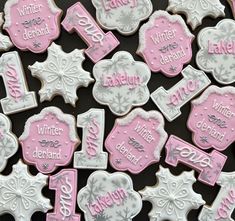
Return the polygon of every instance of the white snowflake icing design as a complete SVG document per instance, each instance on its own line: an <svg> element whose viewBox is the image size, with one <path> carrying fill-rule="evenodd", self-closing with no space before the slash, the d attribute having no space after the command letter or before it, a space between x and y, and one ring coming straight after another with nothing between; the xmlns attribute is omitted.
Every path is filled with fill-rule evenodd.
<svg viewBox="0 0 235 221"><path fill-rule="evenodd" d="M30 221L33 213L37 211L41 211L45 213L50 209L52 209L49 199L46 198L42 195L40 190L46 185L47 181L47 176L40 173L35 176L33 176L28 173L27 166L20 160L17 164L13 166L13 170L11 174L7 176L0 175L0 214L9 213L13 215L16 221Z"/></svg>
<svg viewBox="0 0 235 221"><path fill-rule="evenodd" d="M4 22L3 19L3 13L0 13L0 51L6 51L12 47L13 47L13 45L9 37L5 35L4 36L1 32L1 28Z"/></svg>
<svg viewBox="0 0 235 221"><path fill-rule="evenodd" d="M6 165L9 158L15 154L18 149L18 142L16 136L10 131L11 127L11 123L9 119L4 115L0 113L0 172L2 172Z"/></svg>
<svg viewBox="0 0 235 221"><path fill-rule="evenodd" d="M167 9L168 10L173 12L174 13L181 12L186 14L187 18L187 23L191 25L192 29L194 29L202 23L202 19L207 16L211 16L214 18L221 16L225 17L224 9L225 7L221 4L219 0L169 0L169 5Z"/></svg>
<svg viewBox="0 0 235 221"><path fill-rule="evenodd" d="M77 88L82 86L87 87L90 83L94 81L91 77L89 72L85 71L82 67L82 63L85 59L83 54L83 50L76 49L69 53L62 52L62 47L53 43L48 49L48 57L46 61L41 63L37 62L33 65L28 67L31 71L33 76L38 77L42 82L43 86L39 92L40 96L40 101L42 102L45 100L51 100L56 94L61 95L64 99L66 103L71 103L74 107L78 98L76 94Z"/></svg>
<svg viewBox="0 0 235 221"><path fill-rule="evenodd" d="M110 8L109 5L112 5L112 2L107 0L103 0L103 2L99 0L92 0L93 5L96 7L96 16L98 21L101 25L102 27L106 29L111 30L115 29L122 34L127 35L133 34L138 28L140 22L148 18L152 12L153 8L152 4L150 0L140 0L142 1L134 0L130 0L125 2L125 4Z"/></svg>
<svg viewBox="0 0 235 221"><path fill-rule="evenodd" d="M147 187L140 192L142 196L143 200L149 200L153 205L153 210L149 213L150 221L161 221L165 220L180 221L187 221L186 217L189 210L193 209L197 209L206 202L202 198L200 194L195 193L192 188L193 183L196 181L193 171L189 172L183 172L180 176L175 176L171 174L168 168L167 169L160 166L160 170L156 174L159 180L159 184L154 187Z"/></svg>

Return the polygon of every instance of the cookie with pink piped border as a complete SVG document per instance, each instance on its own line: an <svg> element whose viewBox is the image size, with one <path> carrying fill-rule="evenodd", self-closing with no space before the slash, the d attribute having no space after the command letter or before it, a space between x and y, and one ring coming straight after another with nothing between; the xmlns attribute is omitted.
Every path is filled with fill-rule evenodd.
<svg viewBox="0 0 235 221"><path fill-rule="evenodd" d="M3 13L0 13L0 51L6 51L10 49L12 46L13 48L13 45L9 37L3 34L2 33L2 26L4 22L3 17Z"/></svg>
<svg viewBox="0 0 235 221"><path fill-rule="evenodd" d="M14 45L23 51L28 50L34 53L40 53L44 52L53 40L57 39L60 33L60 19L62 15L62 10L58 8L55 4L54 0L7 0L5 6L4 10L5 14L5 22L3 27L9 34Z"/></svg>
<svg viewBox="0 0 235 221"><path fill-rule="evenodd" d="M117 119L114 126L112 130L106 139L105 144L106 149L109 151L110 155L109 159L112 166L117 170L123 171L127 170L131 172L136 174L141 172L148 166L159 161L160 159L160 153L165 143L168 136L164 129L164 120L162 116L159 112L155 111L151 111L147 112L140 108L136 108L125 117Z"/></svg>
<svg viewBox="0 0 235 221"><path fill-rule="evenodd" d="M220 88L216 86L210 86L200 97L192 101L192 109L188 119L187 125L189 129L193 132L193 140L196 145L203 149L213 148L220 151L224 150L231 144L235 141L235 88L231 86L224 87Z"/></svg>
<svg viewBox="0 0 235 221"><path fill-rule="evenodd" d="M24 160L28 163L35 165L37 169L41 172L46 174L52 172L59 166L63 166L68 164L71 160L74 152L77 146L80 142L76 132L75 121L74 117L68 114L64 114L59 108L55 107L46 107L38 114L31 117L27 120L23 134L20 136L19 140L22 147Z"/></svg>
<svg viewBox="0 0 235 221"><path fill-rule="evenodd" d="M171 15L165 11L158 10L152 14L149 21L140 28L139 35L139 47L137 53L145 60L152 72L161 72L168 77L173 77L179 74L183 70L183 65L190 62L192 57L192 46L191 46L194 36L189 30L184 21L179 15Z"/></svg>

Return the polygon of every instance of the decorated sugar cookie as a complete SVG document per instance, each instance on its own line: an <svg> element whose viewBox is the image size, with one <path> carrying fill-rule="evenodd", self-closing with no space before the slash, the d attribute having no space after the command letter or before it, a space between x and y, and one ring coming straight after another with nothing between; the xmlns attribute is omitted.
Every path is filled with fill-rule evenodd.
<svg viewBox="0 0 235 221"><path fill-rule="evenodd" d="M8 159L16 153L18 149L18 141L16 137L11 131L11 122L9 118L3 114L0 113L0 171L1 173L4 169L7 163Z"/></svg>
<svg viewBox="0 0 235 221"><path fill-rule="evenodd" d="M0 51L6 51L10 49L13 45L9 37L5 35L2 34L1 29L4 22L3 17L3 13L0 13Z"/></svg>
<svg viewBox="0 0 235 221"><path fill-rule="evenodd" d="M166 146L166 163L167 163L175 167L180 163L182 163L190 167L199 172L198 180L208 185L214 186L222 170L227 158L228 157L219 152L214 150L209 154L192 145L181 139L175 136L171 135L165 146Z"/></svg>
<svg viewBox="0 0 235 221"><path fill-rule="evenodd" d="M31 70L32 75L38 78L42 81L42 87L39 92L40 96L40 101L42 102L46 100L52 100L55 95L61 95L64 99L65 103L69 103L74 106L78 98L76 92L77 88L82 87L82 86L87 87L90 83L94 81L91 77L89 72L85 71L82 67L82 64L85 59L83 54L83 50L76 49L69 53L65 53L60 46L53 43L48 49L48 57L46 61L42 62L37 62L28 68Z"/></svg>
<svg viewBox="0 0 235 221"><path fill-rule="evenodd" d="M33 108L37 107L37 102L35 94L35 92L29 92L28 89L23 68L18 52L14 51L12 52L8 52L3 54L0 59L0 76L2 76L5 87L6 93L6 97L0 100L4 114L11 114L20 112Z"/></svg>
<svg viewBox="0 0 235 221"><path fill-rule="evenodd" d="M235 64L235 43L234 36L233 32L235 32L235 21L231 19L223 19L214 27L205 28L200 31L198 35L198 44L200 49L197 54L196 58L196 62L199 68L207 72L210 72L217 81L222 84L230 84L235 82L235 76L234 72Z"/></svg>
<svg viewBox="0 0 235 221"><path fill-rule="evenodd" d="M151 0L141 0L143 1L135 0L123 0L119 1L115 0L91 0L96 9L96 16L99 24L105 29L111 30L115 29L122 34L127 35L134 34L137 30L140 22L145 19L149 17L152 12L153 8Z"/></svg>
<svg viewBox="0 0 235 221"><path fill-rule="evenodd" d="M7 0L5 6L4 10L5 14L5 22L3 27L9 34L15 46L22 50L29 50L35 53L40 53L44 52L54 39L58 38L60 31L60 19L62 15L62 10L55 5L54 0Z"/></svg>
<svg viewBox="0 0 235 221"><path fill-rule="evenodd" d="M210 207L207 205L203 206L203 207L199 215L199 221L229 221L235 220L231 218L232 213L235 207L235 188L234 190L235 182L235 172L222 172L217 182L218 185L221 186L220 190L212 205Z"/></svg>
<svg viewBox="0 0 235 221"><path fill-rule="evenodd" d="M225 7L221 4L219 0L205 0L201 1L201 0L197 1L193 0L169 0L169 4L167 8L167 10L171 11L174 13L184 13L187 17L187 23L194 29L200 25L201 25L203 18L209 16L216 18L222 16L224 17L225 15L224 11Z"/></svg>
<svg viewBox="0 0 235 221"><path fill-rule="evenodd" d="M208 86L211 82L205 73L194 68L190 65L189 65L184 69L182 71L183 79L178 82L178 83L168 90L166 91L162 86L155 90L151 95L151 97L154 102L161 111L168 121L172 121L182 114L181 113L180 108L188 102L195 96L198 94Z"/></svg>
<svg viewBox="0 0 235 221"><path fill-rule="evenodd" d="M169 77L173 77L179 74L183 68L183 64L189 63L192 57L192 49L191 44L194 37L189 30L184 21L179 15L171 15L165 11L158 10L152 14L149 21L140 28L139 35L139 47L137 53L145 60L149 67L153 72L158 72L160 71L164 74Z"/></svg>
<svg viewBox="0 0 235 221"><path fill-rule="evenodd" d="M62 27L70 33L76 31L88 45L88 47L85 51L86 55L95 63L102 59L119 45L119 42L112 32L104 33L90 14L80 2L77 2L68 9L66 16L62 23Z"/></svg>
<svg viewBox="0 0 235 221"><path fill-rule="evenodd" d="M160 159L160 153L165 143L167 138L167 134L164 129L164 120L162 116L159 112L155 111L151 111L147 112L140 108L135 109L125 117L117 119L114 126L112 130L106 139L105 144L106 149L110 152L110 162L113 167L117 170L123 171L127 170L133 173L139 173L152 163L157 163Z"/></svg>
<svg viewBox="0 0 235 221"><path fill-rule="evenodd" d="M176 176L173 175L168 168L164 168L160 166L160 170L155 174L158 179L158 184L153 187L147 187L143 190L138 192L142 195L142 199L148 201L152 203L153 207L149 215L150 221L161 221L165 220L176 221L186 221L188 212L193 209L198 209L201 205L205 204L205 202L200 194L198 194L194 191L192 186L196 179L194 175L193 171L189 172L184 172L180 175Z"/></svg>
<svg viewBox="0 0 235 221"><path fill-rule="evenodd" d="M233 14L233 15L235 19L235 0L227 0L229 3L231 7Z"/></svg>
<svg viewBox="0 0 235 221"><path fill-rule="evenodd" d="M193 140L196 145L203 149L207 149L212 147L220 151L224 150L231 144L235 141L235 88L229 86L221 88L215 86L211 86L197 99L192 101L192 109L188 119L188 127L193 133Z"/></svg>
<svg viewBox="0 0 235 221"><path fill-rule="evenodd" d="M111 111L116 115L121 116L126 114L130 111L132 107L144 105L149 99L149 92L147 84L150 79L151 73L147 65L143 62L135 61L130 53L123 51L119 51L110 59L103 60L94 65L93 74L96 80L93 89L93 95L96 101L101 104L108 105Z"/></svg>
<svg viewBox="0 0 235 221"><path fill-rule="evenodd" d="M133 184L131 179L126 173L116 172L111 174L104 171L96 171L91 174L87 181L87 185L79 191L77 199L78 205L84 213L85 217L85 221L104 220L115 220L119 217L121 219L131 221L140 211L142 207L142 201L140 195L133 188Z"/></svg>
<svg viewBox="0 0 235 221"><path fill-rule="evenodd" d="M40 211L45 213L52 208L49 200L42 195L41 191L47 183L47 176L39 173L35 176L29 174L27 166L21 162L21 159L17 164L13 166L13 170L8 176L0 175L0 214L8 213L12 215L16 221L30 221L32 216L36 211Z"/></svg>
<svg viewBox="0 0 235 221"><path fill-rule="evenodd" d="M64 114L59 108L53 107L46 107L38 114L33 116L28 119L25 125L25 129L23 133L19 139L22 147L24 160L28 163L36 166L39 171L46 174L54 171L58 166L62 166L66 165L70 162L73 155L75 149L80 142L76 132L75 124L75 120L73 116L68 114Z"/></svg>
<svg viewBox="0 0 235 221"><path fill-rule="evenodd" d="M105 118L105 111L102 109L98 109L92 108L85 113L81 114L77 116L77 126L83 128L82 146L82 150L74 153L74 168L85 169L107 169L108 154L103 151L103 140L104 136Z"/></svg>

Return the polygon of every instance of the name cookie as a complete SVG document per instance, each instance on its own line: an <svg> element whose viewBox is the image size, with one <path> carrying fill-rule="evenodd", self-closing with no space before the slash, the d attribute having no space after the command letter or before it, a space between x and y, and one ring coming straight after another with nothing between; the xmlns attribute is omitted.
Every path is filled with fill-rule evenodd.
<svg viewBox="0 0 235 221"><path fill-rule="evenodd" d="M115 29L122 34L127 35L134 34L137 30L140 22L148 18L152 12L153 8L152 4L150 0L145 0L141 1L137 0L110 0L112 1L106 0L91 0L96 9L96 15L98 22L102 27L102 28L110 30Z"/></svg>
<svg viewBox="0 0 235 221"><path fill-rule="evenodd" d="M154 72L158 72L160 71L164 74L169 77L173 77L179 74L182 70L184 64L190 62L192 55L192 49L191 44L194 37L189 30L186 25L183 19L178 15L171 15L164 11L158 10L152 14L149 21L140 28L139 35L139 47L136 53L142 56L150 68Z"/></svg>
<svg viewBox="0 0 235 221"><path fill-rule="evenodd" d="M108 105L110 110L116 115L121 116L126 114L130 111L132 107L144 105L149 99L149 91L147 85L150 79L151 73L147 65L143 62L135 61L130 53L123 51L121 51L114 54L114 56L110 59L103 60L94 65L93 74L96 81L93 88L93 96L97 102L104 105Z"/></svg>
<svg viewBox="0 0 235 221"><path fill-rule="evenodd" d="M147 187L143 190L138 192L142 195L142 199L151 202L153 206L153 208L149 214L150 221L172 220L177 221L187 220L187 215L191 209L197 209L206 202L203 200L201 195L194 192L192 185L196 180L193 171L189 172L184 172L178 176L173 175L167 167L167 169L160 166L160 168L156 175L158 182L154 187Z"/></svg>
<svg viewBox="0 0 235 221"><path fill-rule="evenodd" d="M87 185L79 191L77 199L77 203L80 208L84 213L86 221L101 220L109 219L114 220L118 217L122 218L123 217L128 220L132 221L132 220L140 211L142 207L142 201L140 196L133 188L133 184L131 178L127 174L119 172L114 173L110 174L105 171L96 171L90 175L87 182Z"/></svg>
<svg viewBox="0 0 235 221"><path fill-rule="evenodd" d="M77 170L73 169L62 169L60 172L55 175L51 176L50 175L49 188L56 191L55 207L54 212L55 213L48 213L47 216L46 221L55 221L59 220L64 221L80 221L80 215L76 214L75 211L76 206L77 184Z"/></svg>
<svg viewBox="0 0 235 221"><path fill-rule="evenodd" d="M48 56L45 62L37 62L31 66L29 68L33 76L39 78L42 83L42 87L39 92L40 96L40 101L42 102L46 100L52 100L55 95L61 95L64 99L65 103L69 103L74 106L78 98L76 92L78 88L83 86L86 87L92 82L94 81L91 77L89 72L85 71L82 67L82 64L85 59L83 54L83 50L76 49L69 53L65 53L59 45L53 43L48 49Z"/></svg>
<svg viewBox="0 0 235 221"><path fill-rule="evenodd" d="M4 114L11 114L16 113L37 107L37 102L36 97L34 92L29 92L28 89L23 69L20 58L18 52L14 51L12 52L8 52L3 54L0 59L0 76L2 76L5 87L6 93L6 97L0 100Z"/></svg>
<svg viewBox="0 0 235 221"><path fill-rule="evenodd" d="M164 129L164 120L162 116L159 112L155 111L151 111L147 112L139 108L134 110L125 117L116 120L115 124L112 130L108 136L105 142L105 147L110 153L110 163L115 169L123 171L127 170L133 173L139 173L151 164L158 162L160 159L160 153L165 143L167 138L167 134Z"/></svg>
<svg viewBox="0 0 235 221"><path fill-rule="evenodd" d="M205 220L210 221L219 220L217 221L228 220L235 220L231 218L232 213L235 207L235 188L234 190L235 182L235 173L233 172L222 172L217 182L218 185L221 186L220 190L211 207L207 205L203 206L203 207L199 215L199 221L203 221Z"/></svg>
<svg viewBox="0 0 235 221"><path fill-rule="evenodd" d="M3 13L0 13L0 51L5 51L9 50L12 46L13 48L13 45L9 37L5 35L2 34L2 26L4 22L3 17Z"/></svg>
<svg viewBox="0 0 235 221"><path fill-rule="evenodd" d="M227 87L220 88L216 86L210 86L200 97L192 102L192 109L188 119L187 125L189 129L193 132L193 140L196 145L203 149L207 149L212 147L220 151L224 150L231 144L235 141L235 88L227 86Z"/></svg>
<svg viewBox="0 0 235 221"><path fill-rule="evenodd" d="M200 71L195 69L190 65L189 65L184 69L182 71L183 79L167 91L162 87L160 87L151 94L151 98L161 111L168 121L172 121L182 114L181 113L180 108L183 106L208 86L211 82L207 76L203 71Z"/></svg>
<svg viewBox="0 0 235 221"><path fill-rule="evenodd" d="M175 0L169 0L169 4L167 8L167 10L171 11L174 13L181 13L181 12L185 14L187 18L187 23L194 29L203 23L202 22L202 21L204 17L210 16L214 18L216 18L220 16L225 16L224 10L225 8L220 2L219 0L205 0L201 1L187 0L179 0L181 1Z"/></svg>
<svg viewBox="0 0 235 221"><path fill-rule="evenodd" d="M44 52L51 43L54 40L59 37L60 31L60 19L62 15L62 10L55 5L54 0L23 0L8 0L5 5L4 11L5 13L5 22L3 27L9 34L15 46L22 50L29 50L35 53L40 53Z"/></svg>
<svg viewBox="0 0 235 221"><path fill-rule="evenodd" d="M20 160L16 165L13 165L13 169L11 173L7 176L0 175L0 214L10 213L13 216L15 221L30 221L32 216L36 211L40 211L45 213L53 207L50 204L50 200L44 197L41 192L47 183L47 176L39 173L35 176L29 174L27 166Z"/></svg>
<svg viewBox="0 0 235 221"><path fill-rule="evenodd" d="M216 81L222 84L230 84L235 82L234 68L235 58L235 42L234 37L231 33L235 32L235 21L231 19L224 19L218 23L215 27L211 27L205 28L200 31L198 35L198 44L200 49L196 56L196 62L199 68L203 70L212 74Z"/></svg>
<svg viewBox="0 0 235 221"><path fill-rule="evenodd" d="M82 150L74 153L74 168L78 168L85 169L87 168L92 169L107 169L107 162L108 154L103 151L104 125L105 127L105 111L102 109L97 109L93 108L85 113L81 114L77 116L77 126L82 127L83 131L82 144Z"/></svg>
<svg viewBox="0 0 235 221"><path fill-rule="evenodd" d="M43 173L50 173L54 171L58 166L62 166L67 165L70 161L73 155L74 150L80 142L76 132L74 116L68 114L64 114L59 108L53 107L47 107L42 110L40 114L30 117L27 121L25 125L25 129L23 133L19 139L22 147L24 160L28 163L35 165L38 170Z"/></svg>
<svg viewBox="0 0 235 221"><path fill-rule="evenodd" d="M95 63L99 61L116 48L119 44L119 42L112 32L104 33L98 25L93 18L80 2L79 2L68 8L66 16L62 23L63 28L71 33L71 32L76 31L88 45L88 49L85 50L85 52L90 59Z"/></svg>
<svg viewBox="0 0 235 221"><path fill-rule="evenodd" d="M194 169L199 172L198 180L208 185L214 186L215 182L217 181L219 176L226 161L227 157L219 152L214 150L209 154L203 151L181 139L175 136L171 135L165 146L166 146L166 163L176 167L178 163L182 163Z"/></svg>
<svg viewBox="0 0 235 221"><path fill-rule="evenodd" d="M11 122L9 118L3 114L0 113L0 155L0 172L2 172L4 170L7 163L8 159L16 153L18 149L18 141L16 137L11 131L11 126L12 128Z"/></svg>

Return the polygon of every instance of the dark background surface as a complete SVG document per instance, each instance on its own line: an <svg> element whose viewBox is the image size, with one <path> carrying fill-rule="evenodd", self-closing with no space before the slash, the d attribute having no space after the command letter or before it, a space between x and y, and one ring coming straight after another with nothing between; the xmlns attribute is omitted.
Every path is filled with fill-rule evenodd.
<svg viewBox="0 0 235 221"><path fill-rule="evenodd" d="M30 91L36 91L39 105L37 108L9 116L12 122L13 127L13 131L18 138L22 134L26 120L31 116L40 112L44 107L51 106L55 106L61 108L65 113L69 113L76 116L87 111L91 108L102 108L106 110L105 138L112 128L116 117L110 111L106 106L99 105L92 96L93 83L87 88L80 88L77 92L79 98L75 108L68 104L65 104L62 97L58 96L54 98L51 102L47 102L39 103L39 97L37 92L41 89L41 84L39 80L33 77L27 67L38 61L43 62L46 58L48 53L38 54L34 54L30 52L23 52L18 50L21 57ZM192 143L191 132L186 128L186 123L190 110L190 102L181 109L182 115L170 123L166 121L165 129L169 135L174 134L187 141ZM159 167L159 164L153 164L137 175L130 174L133 180L135 190L140 190L147 186L152 186L156 184L156 179L155 174ZM70 52L76 48L80 49L88 47L76 33L69 34L61 27L61 35L55 42L61 46L65 52ZM123 50L129 51L133 56L135 60L143 60L135 53L138 46L138 32L134 35L127 37L122 36L115 31L113 32L120 42L120 45L105 58L111 58L116 51ZM160 73L152 73L151 79L148 85L151 93L161 85L167 90L181 80L181 74L173 78L168 78ZM208 205L212 204L218 192L220 187L216 185L213 187L205 185L197 181L193 186L195 191L201 194ZM223 152L228 158L222 171L235 171L235 152L232 148L233 144ZM148 215L151 209L151 204L144 200L142 211L132 220L137 221L145 221L149 220ZM169 168L173 174L177 175L186 170L189 171L191 168L181 165L174 168L165 163L165 152L163 149L160 164ZM2 174L7 175L11 172L12 166L18 162L19 158L22 158L21 146L18 151L13 157L9 159L6 167ZM88 177L94 170L78 170L78 190L85 186ZM190 29L195 36L203 27L214 26L223 18L216 19L205 18L202 25L194 31ZM78 1L76 0L56 0L56 4L64 11L62 19L64 18L67 9ZM168 0L152 0L154 11L160 9L165 10L168 4ZM95 17L95 9L90 0L80 0L93 17ZM47 197L51 199L51 204L54 205L55 197L54 191L49 190L47 186L43 190L43 194ZM36 212L32 217L32 221L42 221L46 220L46 215L40 212ZM225 0L220 1L226 8L225 10L227 18L233 18L229 3ZM82 67L87 71L92 72L93 63L87 57ZM188 221L196 221L200 210L192 210L188 215ZM198 47L195 39L193 43L193 58L190 64L194 67L197 67L195 63L195 57ZM151 100L142 107L146 110L157 110L157 108ZM3 81L4 80L0 79L0 99L5 97L5 91ZM5 214L0 216L0 221L13 221L14 219L11 215ZM34 166L30 166L28 170L35 176L38 172ZM0 11L3 11L5 0L0 0ZM84 221L84 217L80 209L77 206L76 212L81 214L82 218L81 221ZM220 86L212 77L208 74L213 84ZM82 129L78 127L78 135L82 139ZM110 165L107 169L110 172L116 172ZM62 168L60 167L52 174L56 174ZM66 167L72 168L72 163ZM15 47L10 50L17 50ZM187 17L183 16L184 20ZM80 150L80 145L77 150ZM235 218L235 213L232 217ZM0 113L2 111L0 106Z"/></svg>

